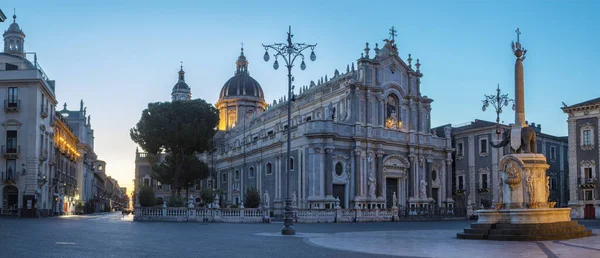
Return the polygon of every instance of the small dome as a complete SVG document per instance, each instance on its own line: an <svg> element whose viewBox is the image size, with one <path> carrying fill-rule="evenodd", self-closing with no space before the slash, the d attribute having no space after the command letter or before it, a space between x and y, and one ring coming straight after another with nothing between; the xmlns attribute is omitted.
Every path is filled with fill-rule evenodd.
<svg viewBox="0 0 600 258"><path fill-rule="evenodd" d="M179 78L178 82L174 85L173 90L173 91L180 90L190 90L190 88L185 81L184 75L185 73L181 66L181 70L179 72Z"/></svg>
<svg viewBox="0 0 600 258"><path fill-rule="evenodd" d="M13 16L14 21L13 22L5 32L3 35L11 34L12 33L21 34L19 35L25 36L23 31L21 30L19 26L16 22L16 15Z"/></svg>
<svg viewBox="0 0 600 258"><path fill-rule="evenodd" d="M188 84L182 81L177 82L173 88L173 91L180 90L188 90L191 88L187 85Z"/></svg>

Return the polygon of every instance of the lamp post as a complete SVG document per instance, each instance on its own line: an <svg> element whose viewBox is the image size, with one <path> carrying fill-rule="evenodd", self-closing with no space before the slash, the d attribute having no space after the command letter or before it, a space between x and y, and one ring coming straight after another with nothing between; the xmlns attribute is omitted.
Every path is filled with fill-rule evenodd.
<svg viewBox="0 0 600 258"><path fill-rule="evenodd" d="M515 110L515 104L514 100L509 98L507 94L501 94L500 92L499 83L496 91L496 95L485 95L485 99L481 101L483 102L482 111L486 111L487 107L491 104L494 108L497 116L496 120L497 126L496 130L496 134L500 135L501 134L499 125L500 121L500 115L503 111L502 107L504 106L508 106L509 102L513 103L512 109Z"/></svg>
<svg viewBox="0 0 600 258"><path fill-rule="evenodd" d="M502 112L502 106L508 106L509 102L512 102L512 109L515 110L515 101L509 98L507 93L502 95L498 84L496 92L496 95L484 95L486 100L482 100L483 104L482 111L485 112L487 107L491 104L494 108L497 116L496 121L496 133L499 142L501 140L500 119L500 115ZM498 160L500 160L500 152L497 152ZM498 196L499 203L502 199L502 197ZM500 174L497 175L500 177ZM497 179L500 181L500 178Z"/></svg>
<svg viewBox="0 0 600 258"><path fill-rule="evenodd" d="M300 66L301 70L305 70L306 66L302 52L303 51L310 48L311 52L310 57L310 61L315 61L316 57L314 50L316 44L312 45L301 43L292 43L291 25L289 26L289 30L287 34L287 43L275 43L271 45L262 45L265 49L264 59L266 63L270 60L269 49L274 51L275 62L273 63L273 67L276 71L279 67L278 58L280 57L283 59L288 70L288 98L287 141L287 159L286 163L287 177L286 183L287 195L285 202L285 211L284 226L282 229L282 235L295 235L295 229L293 223L293 215L290 184L290 164L291 142L291 102L293 99L292 84L293 78L291 72L294 62L299 57L303 58Z"/></svg>

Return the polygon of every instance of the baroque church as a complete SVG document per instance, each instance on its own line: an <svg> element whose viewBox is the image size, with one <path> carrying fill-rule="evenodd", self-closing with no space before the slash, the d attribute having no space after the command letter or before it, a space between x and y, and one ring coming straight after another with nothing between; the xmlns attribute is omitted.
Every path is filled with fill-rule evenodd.
<svg viewBox="0 0 600 258"><path fill-rule="evenodd" d="M287 176L291 176L292 204L298 208L323 209L333 208L337 202L343 208L391 208L395 200L400 207L423 207L431 205L442 207L453 207L452 190L452 162L451 127L445 128L443 135L432 133L430 121L432 99L421 94L421 74L419 59L413 65L410 53L406 61L400 58L393 34L380 49L377 43L372 51L367 44L360 58L343 72L336 70L330 79L326 77L302 87L290 102L285 97L267 104L261 85L249 75L249 62L242 51L236 63L236 73L223 86L216 106L219 112L220 120L215 138L216 151L199 155L213 170L212 176L194 189L205 187L221 189L221 205L236 205L243 202L245 190L254 186L274 209L282 208L287 193L286 184ZM148 177L150 167L144 153L136 152L136 185L146 184L163 191L165 195L170 193L169 188ZM185 83L183 69L180 70L179 79L172 92L172 100L191 99L191 88ZM287 129L290 125L291 134L290 172L286 172ZM287 124L287 104L292 104L292 124ZM191 191L192 195L198 197L198 191Z"/></svg>

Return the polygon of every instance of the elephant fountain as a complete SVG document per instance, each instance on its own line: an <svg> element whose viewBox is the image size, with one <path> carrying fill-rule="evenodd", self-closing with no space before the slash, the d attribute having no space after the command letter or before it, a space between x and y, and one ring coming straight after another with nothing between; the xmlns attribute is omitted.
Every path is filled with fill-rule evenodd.
<svg viewBox="0 0 600 258"><path fill-rule="evenodd" d="M536 133L532 127L522 127L521 130L521 143L520 147L516 150L511 149L513 153L537 153ZM511 139L511 130L505 130L503 134L502 141L497 144L490 142L490 145L495 148L501 148L507 145L511 146L510 145Z"/></svg>

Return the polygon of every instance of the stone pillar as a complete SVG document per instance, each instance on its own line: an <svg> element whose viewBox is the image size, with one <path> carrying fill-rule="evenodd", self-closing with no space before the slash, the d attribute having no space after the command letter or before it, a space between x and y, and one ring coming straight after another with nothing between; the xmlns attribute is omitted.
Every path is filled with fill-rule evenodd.
<svg viewBox="0 0 600 258"><path fill-rule="evenodd" d="M409 189L410 193L409 198L413 198L418 199L418 186L419 188L418 181L418 176L417 172L418 162L418 158L413 154L409 156L409 159L411 164L409 176L409 185L410 183Z"/></svg>
<svg viewBox="0 0 600 258"><path fill-rule="evenodd" d="M334 172L333 164L333 160L332 155L334 148L329 146L330 147L325 147L326 156L325 158L325 162L324 166L325 168L323 172L325 173L325 194L326 198L330 197L333 198L333 170Z"/></svg>
<svg viewBox="0 0 600 258"><path fill-rule="evenodd" d="M517 57L515 64L515 109L515 124L520 125L522 128L525 124L524 97L524 76L521 55L516 55Z"/></svg>
<svg viewBox="0 0 600 258"><path fill-rule="evenodd" d="M381 151L377 151L376 154L376 161L375 159L376 165L376 196L379 197L384 197L385 199L385 194L383 191L383 185L385 182L383 176L383 152Z"/></svg>
<svg viewBox="0 0 600 258"><path fill-rule="evenodd" d="M362 196L361 187L361 175L360 171L361 171L360 165L361 155L362 157L362 152L359 148L355 148L354 151L354 177L355 195L355 199L354 197L355 202L359 199L361 199L358 197ZM358 207L357 203L356 203L354 208Z"/></svg>
<svg viewBox="0 0 600 258"><path fill-rule="evenodd" d="M454 176L453 178L452 163L452 159L446 159L445 163L446 165L444 171L445 169L446 181L445 187L446 193L446 201L448 202L453 202L452 195L453 182Z"/></svg>
<svg viewBox="0 0 600 258"><path fill-rule="evenodd" d="M426 157L425 170L425 176L427 184L427 197L429 197L433 198L432 193L432 183L433 183L431 175L432 173L432 161L433 161L429 156L427 159Z"/></svg>

